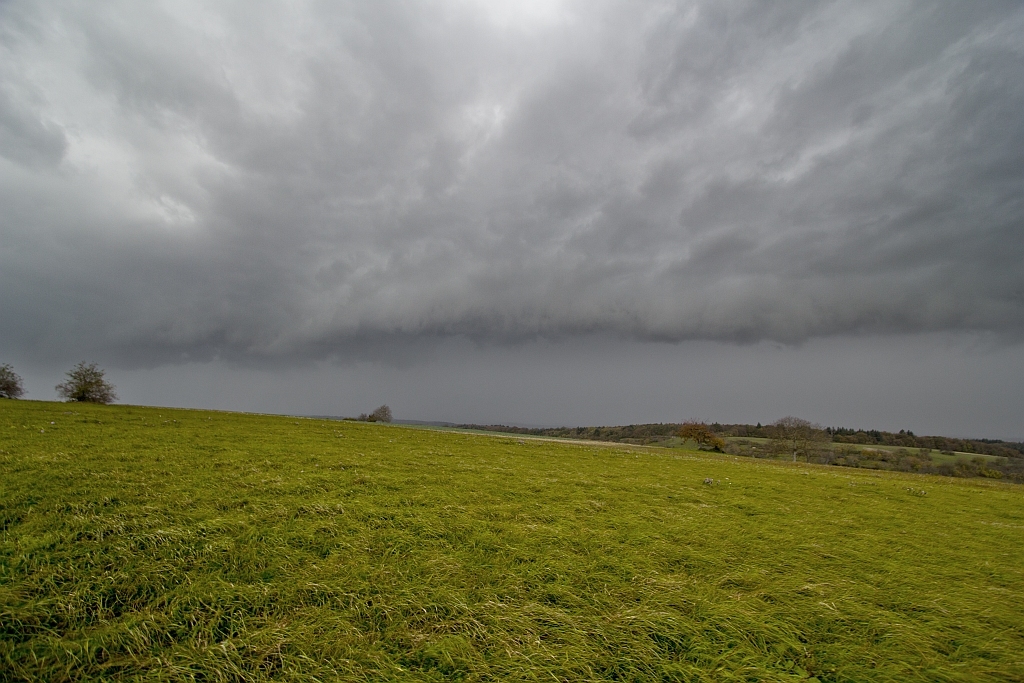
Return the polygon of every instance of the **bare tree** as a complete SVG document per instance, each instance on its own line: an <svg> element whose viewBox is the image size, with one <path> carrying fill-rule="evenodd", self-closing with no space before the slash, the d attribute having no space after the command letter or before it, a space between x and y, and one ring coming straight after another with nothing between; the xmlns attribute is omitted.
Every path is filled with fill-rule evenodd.
<svg viewBox="0 0 1024 683"><path fill-rule="evenodd" d="M690 422L685 422L677 433L677 436L685 441L690 440L694 441L697 445L699 450L709 450L721 452L725 446L725 441L720 437L712 432L706 423Z"/></svg>
<svg viewBox="0 0 1024 683"><path fill-rule="evenodd" d="M371 413L369 417L370 421L377 422L391 423L393 418L391 408L386 404L380 406Z"/></svg>
<svg viewBox="0 0 1024 683"><path fill-rule="evenodd" d="M55 387L59 395L69 401L109 404L117 399L114 386L104 379L104 371L98 367L96 363L85 363L84 361L79 363L71 370L66 373L67 379Z"/></svg>
<svg viewBox="0 0 1024 683"><path fill-rule="evenodd" d="M0 367L0 398L18 399L25 394L22 383L22 378L14 372L13 368L8 364L2 364Z"/></svg>
<svg viewBox="0 0 1024 683"><path fill-rule="evenodd" d="M790 416L775 421L772 425L772 442L778 452L793 456L793 462L797 462L797 456L803 456L805 460L810 461L810 455L815 442L824 440L824 433L820 427L805 420Z"/></svg>

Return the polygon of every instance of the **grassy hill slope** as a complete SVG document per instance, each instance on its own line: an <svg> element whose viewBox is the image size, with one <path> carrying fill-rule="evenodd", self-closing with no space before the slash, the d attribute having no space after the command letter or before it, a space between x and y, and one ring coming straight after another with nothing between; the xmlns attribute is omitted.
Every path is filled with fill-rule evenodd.
<svg viewBox="0 0 1024 683"><path fill-rule="evenodd" d="M0 680L445 680L686 681L690 680L967 681L1024 680L1024 498L1019 487L993 482L808 466L639 447L566 444L347 422L137 407L0 401Z"/></svg>

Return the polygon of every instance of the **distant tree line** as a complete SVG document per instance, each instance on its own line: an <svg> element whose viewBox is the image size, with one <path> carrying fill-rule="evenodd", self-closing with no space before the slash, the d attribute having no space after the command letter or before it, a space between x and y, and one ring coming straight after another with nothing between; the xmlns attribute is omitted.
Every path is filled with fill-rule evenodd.
<svg viewBox="0 0 1024 683"><path fill-rule="evenodd" d="M947 453L958 452L1014 458L1024 457L1024 443L989 439L964 439L936 436L917 436L905 429L897 433L874 430L817 427L807 434L820 442L894 446L933 450ZM528 435L607 441L643 445L664 442L677 435L686 423L653 423L618 426L539 428L527 428L503 425L458 424L454 427ZM785 429L776 423L767 425L725 424L707 423L708 430L721 437L744 437L777 439L784 435Z"/></svg>
<svg viewBox="0 0 1024 683"><path fill-rule="evenodd" d="M833 442L841 443L887 445L923 448L947 452L956 451L1006 457L1021 457L1024 453L1024 443L1010 442L991 439L960 439L932 436L916 436L911 432L902 430L898 433L844 429L836 430L830 428Z"/></svg>
<svg viewBox="0 0 1024 683"><path fill-rule="evenodd" d="M894 446L910 448L923 448L948 453L957 452L1015 458L1024 456L1024 442L1010 442L994 439L964 439L936 436L918 436L908 430L901 430L896 433L877 430L871 430L827 427L819 428L824 434L824 439L833 443ZM777 424L766 425L726 424L712 423L710 428L720 435L735 437L776 438L778 431Z"/></svg>
<svg viewBox="0 0 1024 683"><path fill-rule="evenodd" d="M960 439L932 436L917 436L907 430L894 433L875 430L824 428L796 417L786 417L768 425L705 423L658 423L620 426L543 428L528 428L499 425L460 424L456 427L516 434L613 442L641 445L659 445L676 438L695 443L699 449L725 452L736 455L843 466L937 474L946 476L995 478L1024 483L1024 443L987 439ZM931 458L935 450L942 454L967 453L977 456L944 462ZM888 447L874 449L869 446Z"/></svg>

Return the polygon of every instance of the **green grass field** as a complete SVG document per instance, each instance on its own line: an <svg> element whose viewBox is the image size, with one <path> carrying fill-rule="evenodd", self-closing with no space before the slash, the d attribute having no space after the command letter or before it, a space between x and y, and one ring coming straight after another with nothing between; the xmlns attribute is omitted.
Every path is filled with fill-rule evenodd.
<svg viewBox="0 0 1024 683"><path fill-rule="evenodd" d="M1003 483L772 462L663 449L569 444L348 422L196 411L2 400L0 418L0 680L567 681L993 681L1024 680L1024 488Z"/></svg>

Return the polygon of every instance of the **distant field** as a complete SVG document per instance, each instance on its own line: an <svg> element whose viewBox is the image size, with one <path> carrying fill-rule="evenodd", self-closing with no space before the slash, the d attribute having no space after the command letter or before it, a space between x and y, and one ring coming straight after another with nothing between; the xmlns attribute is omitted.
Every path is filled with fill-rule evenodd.
<svg viewBox="0 0 1024 683"><path fill-rule="evenodd" d="M1021 487L997 482L802 465L653 448L573 444L350 422L167 409L0 400L0 680L575 681L1024 681L1024 497Z"/></svg>
<svg viewBox="0 0 1024 683"><path fill-rule="evenodd" d="M901 451L916 454L922 453L922 449L915 447L875 444L864 444L836 442L830 446L837 450L850 450L865 453L896 453ZM1002 460L1000 456L959 451L941 452L933 449L928 451L928 456L934 464L951 463L959 461L968 461L978 458L984 461L995 462ZM666 448L680 448L693 451L698 445L691 441L685 441L676 436L656 437L644 445ZM417 428L430 429L460 433L485 434L503 433L493 430L474 429L462 427L446 427L430 425L411 425ZM745 436L741 437L723 436L724 440L731 443L763 445L767 449L772 442L769 438ZM559 440L576 442L580 440L564 436L539 436L510 433L507 435L519 438L551 438ZM628 439L617 443L629 443ZM643 440L637 440L635 444L640 444Z"/></svg>
<svg viewBox="0 0 1024 683"><path fill-rule="evenodd" d="M975 458L980 458L987 461L998 460L998 456L955 451L950 453L944 453L932 450L928 454L932 461L937 464L947 462L954 462L958 460L969 460ZM902 450L912 453L919 453L921 449L911 447L871 444L858 444L836 443L832 445L837 448L846 448L864 452L885 452L894 453ZM762 444L766 447L770 445L770 439L753 437L726 437L727 441L749 442ZM682 445L677 437L664 443L666 447L678 447Z"/></svg>

